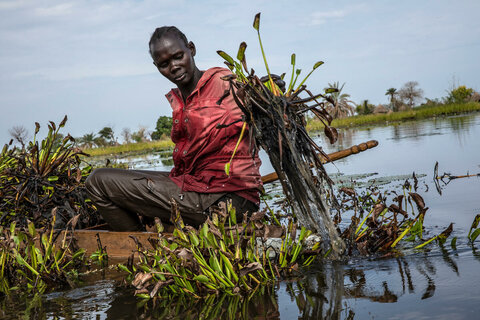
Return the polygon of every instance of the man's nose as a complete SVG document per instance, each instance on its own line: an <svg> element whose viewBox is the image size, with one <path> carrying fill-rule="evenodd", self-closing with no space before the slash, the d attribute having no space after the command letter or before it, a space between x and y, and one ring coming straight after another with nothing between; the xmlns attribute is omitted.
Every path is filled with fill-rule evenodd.
<svg viewBox="0 0 480 320"><path fill-rule="evenodd" d="M171 64L170 71L173 75L174 74L180 69L180 66L176 63L175 62Z"/></svg>

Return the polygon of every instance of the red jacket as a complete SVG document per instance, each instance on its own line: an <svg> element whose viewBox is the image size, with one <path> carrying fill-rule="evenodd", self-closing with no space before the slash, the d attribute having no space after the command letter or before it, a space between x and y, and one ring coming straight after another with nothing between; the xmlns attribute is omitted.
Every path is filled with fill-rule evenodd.
<svg viewBox="0 0 480 320"><path fill-rule="evenodd" d="M248 127L236 152L231 165L229 177L225 172L225 164L230 161L231 156L239 137L243 123L242 121L236 123L225 128L217 128L217 124L229 124L241 118L243 114L234 101L231 95L225 98L219 106L217 102L229 85L229 83L219 78L232 73L228 69L215 67L205 71L194 90L184 103L179 89L172 89L166 96L170 103L173 110L173 123L171 138L175 145L173 156L174 167L170 174L170 178L185 191L192 191L202 193L234 192L254 202L259 203L258 192L254 191L261 189L262 185L259 169L261 162L257 155L253 159L250 150Z"/></svg>

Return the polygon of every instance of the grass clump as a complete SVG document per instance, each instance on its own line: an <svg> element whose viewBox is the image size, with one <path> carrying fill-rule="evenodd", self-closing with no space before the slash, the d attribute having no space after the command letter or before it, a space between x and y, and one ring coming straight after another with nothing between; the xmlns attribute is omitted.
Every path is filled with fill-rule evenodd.
<svg viewBox="0 0 480 320"><path fill-rule="evenodd" d="M478 111L480 111L480 103L474 102L470 102L468 103L456 103L432 106L425 106L405 111L393 112L389 114L379 114L359 115L351 117L336 119L332 120L332 125L338 128L345 127L360 126L374 124L381 124L411 120L417 120L441 116ZM307 125L307 130L312 131L324 130L324 126L323 123L312 118Z"/></svg>

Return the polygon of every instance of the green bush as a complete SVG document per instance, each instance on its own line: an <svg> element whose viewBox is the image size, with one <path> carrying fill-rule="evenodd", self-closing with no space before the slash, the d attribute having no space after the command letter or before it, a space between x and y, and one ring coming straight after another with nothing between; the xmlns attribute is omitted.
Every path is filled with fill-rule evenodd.
<svg viewBox="0 0 480 320"><path fill-rule="evenodd" d="M172 125L172 118L167 116L160 116L157 121L156 127L154 132L151 135L152 140L159 140L164 135L169 136L171 131Z"/></svg>

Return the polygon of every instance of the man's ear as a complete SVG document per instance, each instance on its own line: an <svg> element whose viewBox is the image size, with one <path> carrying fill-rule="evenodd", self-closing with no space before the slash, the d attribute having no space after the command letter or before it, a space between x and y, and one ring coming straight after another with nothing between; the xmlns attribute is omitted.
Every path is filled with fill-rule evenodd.
<svg viewBox="0 0 480 320"><path fill-rule="evenodd" d="M192 57L195 56L196 52L196 49L194 44L191 40L188 44L188 48L192 51L191 52Z"/></svg>

